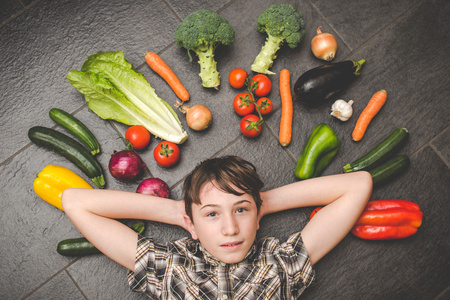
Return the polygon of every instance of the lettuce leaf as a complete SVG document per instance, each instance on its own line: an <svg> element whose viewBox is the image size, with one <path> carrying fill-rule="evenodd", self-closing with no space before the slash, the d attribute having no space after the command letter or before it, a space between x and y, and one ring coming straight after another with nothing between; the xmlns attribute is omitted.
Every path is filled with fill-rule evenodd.
<svg viewBox="0 0 450 300"><path fill-rule="evenodd" d="M88 57L80 71L70 70L67 76L69 83L85 96L88 107L101 118L114 120L129 125L141 125L145 127L153 134L159 138L179 144L184 142L188 136L182 127L179 119L175 111L169 104L158 96L143 75L135 70L131 64L127 62L121 50L110 52L99 52Z"/></svg>

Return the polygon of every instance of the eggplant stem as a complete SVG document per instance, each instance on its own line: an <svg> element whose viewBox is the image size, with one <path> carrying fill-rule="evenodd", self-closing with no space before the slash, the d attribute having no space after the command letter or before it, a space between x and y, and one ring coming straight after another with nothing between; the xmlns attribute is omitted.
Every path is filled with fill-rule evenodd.
<svg viewBox="0 0 450 300"><path fill-rule="evenodd" d="M357 61L353 61L354 67L356 67L356 69L354 73L357 76L359 76L361 72L361 69L364 63L366 62L365 59L364 59Z"/></svg>

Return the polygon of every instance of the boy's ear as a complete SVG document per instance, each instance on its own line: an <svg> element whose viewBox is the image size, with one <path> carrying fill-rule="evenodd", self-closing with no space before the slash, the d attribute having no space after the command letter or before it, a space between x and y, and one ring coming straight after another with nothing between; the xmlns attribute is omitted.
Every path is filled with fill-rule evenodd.
<svg viewBox="0 0 450 300"><path fill-rule="evenodd" d="M191 234L192 238L192 239L196 240L198 239L198 235L197 237L194 226L191 219L190 218L185 212L183 215L183 216L185 224L185 227L187 231Z"/></svg>

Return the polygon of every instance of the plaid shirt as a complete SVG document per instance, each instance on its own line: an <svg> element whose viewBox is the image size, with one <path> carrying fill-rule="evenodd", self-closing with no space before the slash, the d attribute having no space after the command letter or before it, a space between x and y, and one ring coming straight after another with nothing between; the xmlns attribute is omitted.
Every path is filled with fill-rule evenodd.
<svg viewBox="0 0 450 300"><path fill-rule="evenodd" d="M203 248L200 243L189 238L185 238L165 244L154 243L152 238L139 236L138 240L136 257L135 272L128 272L128 282L133 291L145 293L152 299L297 299L314 279L315 274L310 263L308 254L303 244L300 232L294 234L284 243L280 244L276 238L267 238L255 243L242 262L234 264L226 264L216 259Z"/></svg>

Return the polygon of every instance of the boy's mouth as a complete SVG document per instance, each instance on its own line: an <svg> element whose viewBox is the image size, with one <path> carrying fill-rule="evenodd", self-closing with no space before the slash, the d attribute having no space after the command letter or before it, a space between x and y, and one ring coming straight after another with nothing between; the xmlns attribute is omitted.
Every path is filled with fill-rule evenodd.
<svg viewBox="0 0 450 300"><path fill-rule="evenodd" d="M244 242L240 241L235 241L237 242L233 242L222 244L221 247L223 247L227 249L233 249L238 247Z"/></svg>

